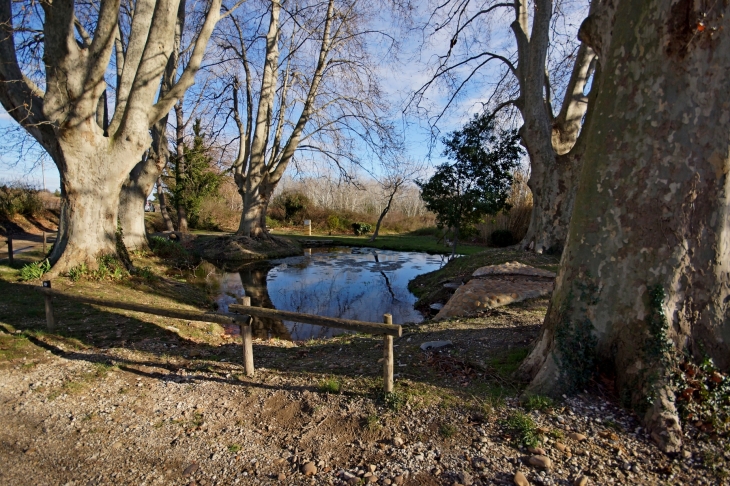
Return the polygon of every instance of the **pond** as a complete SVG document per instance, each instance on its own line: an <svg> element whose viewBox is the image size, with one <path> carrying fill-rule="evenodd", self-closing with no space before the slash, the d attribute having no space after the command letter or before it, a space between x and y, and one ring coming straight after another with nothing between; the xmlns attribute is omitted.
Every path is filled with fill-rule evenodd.
<svg viewBox="0 0 730 486"><path fill-rule="evenodd" d="M417 299L407 288L408 282L418 275L438 269L448 261L445 256L411 252L403 252L366 248L333 247L304 250L304 255L251 264L233 273L225 273L217 275L220 292L217 301L220 310L227 311L229 304L234 303L238 297L245 295L251 297L252 305L324 316L375 322L382 322L384 313L392 314L394 324L423 321L423 316L412 307ZM254 337L293 340L330 337L347 331L275 319L256 318L254 322Z"/></svg>

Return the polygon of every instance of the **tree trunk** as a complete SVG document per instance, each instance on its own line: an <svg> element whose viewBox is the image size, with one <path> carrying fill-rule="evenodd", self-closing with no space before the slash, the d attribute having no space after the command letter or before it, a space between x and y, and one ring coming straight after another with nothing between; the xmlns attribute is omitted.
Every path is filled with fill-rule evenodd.
<svg viewBox="0 0 730 486"><path fill-rule="evenodd" d="M181 188L185 174L184 136L184 125L182 100L175 105L176 123L176 151L175 164L176 192L181 192ZM181 197L176 197L177 223L177 230L183 233L187 233L188 229L187 212Z"/></svg>
<svg viewBox="0 0 730 486"><path fill-rule="evenodd" d="M250 175L247 179L246 191L242 194L243 204L242 216L237 235L246 236L254 238L268 238L268 233L266 230L266 217L269 201L274 189L263 183L257 182L257 179Z"/></svg>
<svg viewBox="0 0 730 486"><path fill-rule="evenodd" d="M159 163L155 163L147 157L143 158L132 171L122 187L119 204L119 222L123 232L124 242L127 248L131 250L148 248L148 244L145 225L145 217L144 208L147 197L151 192L162 169Z"/></svg>
<svg viewBox="0 0 730 486"><path fill-rule="evenodd" d="M159 204L159 209L166 227L166 230L170 232L174 231L174 227L167 208L166 197L162 185L162 181L160 176L158 176L156 183L157 192Z"/></svg>
<svg viewBox="0 0 730 486"><path fill-rule="evenodd" d="M641 415L654 440L667 452L679 451L682 434L668 376L685 350L696 357L709 355L721 369L730 369L730 288L726 285L730 269L728 194L730 111L726 93L730 92L730 37L718 33L729 29L730 7L718 2L704 11L690 1L655 0L619 0L616 15L625 21L615 23L604 64L593 118L586 134L586 150L565 252L546 320L536 346L520 369L532 377L531 392L559 394L571 387L581 389L596 371L614 376L621 399Z"/></svg>
<svg viewBox="0 0 730 486"><path fill-rule="evenodd" d="M123 161L131 157L139 158L143 149L139 148L139 153L128 151L105 150L108 146L108 139L102 136L100 128L96 140L91 131L87 132L81 141L62 140L61 146L64 151L65 167L61 182L61 213L58 237L49 258L53 265L52 276L63 274L81 263L85 263L89 268L95 268L97 264L96 258L102 254L117 254L116 240L119 200L122 178L109 178L106 173L112 168L120 172L124 170ZM101 146L102 150L93 150L97 146Z"/></svg>

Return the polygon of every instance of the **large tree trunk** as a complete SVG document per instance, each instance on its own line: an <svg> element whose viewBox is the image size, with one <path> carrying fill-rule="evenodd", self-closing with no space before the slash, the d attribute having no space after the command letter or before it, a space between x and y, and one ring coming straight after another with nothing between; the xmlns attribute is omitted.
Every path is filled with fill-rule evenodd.
<svg viewBox="0 0 730 486"><path fill-rule="evenodd" d="M681 431L668 376L682 352L687 351L698 357L708 354L722 370L730 368L730 324L728 276L730 272L728 173L730 169L730 105L726 94L730 91L730 38L722 33L730 30L730 6L719 2L701 11L694 2L666 0L619 0L616 15L623 22L616 22L604 58L594 118L587 129L586 150L566 247L549 310L537 345L521 368L532 376L531 391L558 394L572 386L580 389L597 371L614 375L620 398L641 414L655 441L666 451L678 451L681 445Z"/></svg>
<svg viewBox="0 0 730 486"><path fill-rule="evenodd" d="M243 202L242 216L237 234L254 238L268 238L268 233L266 229L266 218L268 207L273 190L269 185L260 182L256 184L256 180L249 175L247 179L247 190L242 194Z"/></svg>
<svg viewBox="0 0 730 486"><path fill-rule="evenodd" d="M161 166L146 156L141 161L136 165L123 185L120 193L119 210L119 222L123 232L124 242L127 248L131 250L148 248L148 244L145 225L145 217L144 208L147 197L151 192L162 170Z"/></svg>
<svg viewBox="0 0 730 486"><path fill-rule="evenodd" d="M117 254L116 241L119 198L125 167L124 161L132 157L140 158L144 149L140 147L135 150L115 150L114 146L109 147L108 138L102 136L100 127L95 130L87 132L78 140L60 139L60 145L65 157L64 163L66 170L62 172L61 189L61 214L57 241L49 258L54 263L53 275L62 274L81 263L85 263L89 268L95 268L97 264L96 258L103 254ZM109 177L108 171L119 174L119 177Z"/></svg>

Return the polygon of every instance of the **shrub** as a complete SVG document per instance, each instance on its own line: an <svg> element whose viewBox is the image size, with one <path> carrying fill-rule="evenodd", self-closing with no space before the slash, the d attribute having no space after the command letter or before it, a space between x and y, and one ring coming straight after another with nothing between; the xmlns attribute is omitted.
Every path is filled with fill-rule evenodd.
<svg viewBox="0 0 730 486"><path fill-rule="evenodd" d="M527 415L520 412L515 412L506 419L503 423L510 433L514 435L517 442L529 446L536 447L541 443L537 432L537 428L533 420Z"/></svg>
<svg viewBox="0 0 730 486"><path fill-rule="evenodd" d="M372 231L372 227L370 224L366 223L358 222L356 222L351 225L353 231L356 236L359 236L364 234L369 233Z"/></svg>
<svg viewBox="0 0 730 486"><path fill-rule="evenodd" d="M341 384L336 378L332 377L321 382L319 387L321 392L331 394L339 394L341 390Z"/></svg>
<svg viewBox="0 0 730 486"><path fill-rule="evenodd" d="M47 259L40 262L34 262L26 265L21 268L20 275L21 281L39 280L44 274L50 270L50 264Z"/></svg>
<svg viewBox="0 0 730 486"><path fill-rule="evenodd" d="M506 229L499 229L492 232L490 236L490 241L493 246L500 248L510 246L516 243L513 235L511 231Z"/></svg>
<svg viewBox="0 0 730 486"><path fill-rule="evenodd" d="M33 216L41 212L44 208L43 201L41 197L41 191L27 184L16 183L12 185L4 185L0 186L0 217L4 219L9 219L18 214L29 216Z"/></svg>
<svg viewBox="0 0 730 486"><path fill-rule="evenodd" d="M180 244L165 238L155 236L151 238L150 245L151 249L155 255L161 258L180 259L185 259L189 256L186 250Z"/></svg>
<svg viewBox="0 0 730 486"><path fill-rule="evenodd" d="M338 216L334 214L330 214L327 218L326 222L327 228L331 231L335 231L339 229L340 225L340 220Z"/></svg>

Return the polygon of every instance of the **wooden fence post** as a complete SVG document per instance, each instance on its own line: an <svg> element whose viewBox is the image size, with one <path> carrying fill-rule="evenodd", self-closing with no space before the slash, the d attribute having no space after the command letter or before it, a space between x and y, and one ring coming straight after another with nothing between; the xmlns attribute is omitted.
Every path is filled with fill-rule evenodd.
<svg viewBox="0 0 730 486"><path fill-rule="evenodd" d="M42 233L43 239L43 248L42 246L43 255L46 255L47 251L47 237L46 232L44 232Z"/></svg>
<svg viewBox="0 0 730 486"><path fill-rule="evenodd" d="M384 345L383 358L384 356L383 370L384 392L387 393L392 393L394 384L393 378L394 366L393 336L389 335L384 335ZM392 325L392 314L384 314L383 319L383 323Z"/></svg>
<svg viewBox="0 0 730 486"><path fill-rule="evenodd" d="M243 355L244 369L246 376L250 377L254 376L254 365L252 343L252 317L249 315L248 324L240 324L240 331L242 338ZM251 298L247 296L240 297L240 304L244 306L251 306Z"/></svg>
<svg viewBox="0 0 730 486"><path fill-rule="evenodd" d="M14 261L13 250L13 242L12 237L10 233L8 233L7 236L7 242L8 252L9 264L12 265Z"/></svg>
<svg viewBox="0 0 730 486"><path fill-rule="evenodd" d="M47 324L47 328L50 332L55 326L55 322L53 310L52 297L51 295L46 294L44 295L45 303L45 308ZM43 287L47 288L51 288L51 281L43 281Z"/></svg>

